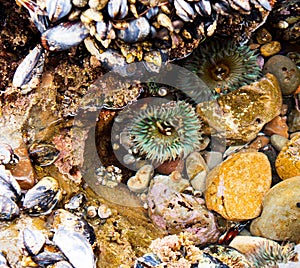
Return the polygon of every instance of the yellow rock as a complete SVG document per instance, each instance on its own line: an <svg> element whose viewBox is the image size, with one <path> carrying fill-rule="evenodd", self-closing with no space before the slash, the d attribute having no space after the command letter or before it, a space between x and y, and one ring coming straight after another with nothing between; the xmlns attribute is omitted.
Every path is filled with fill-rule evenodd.
<svg viewBox="0 0 300 268"><path fill-rule="evenodd" d="M234 154L211 171L210 171L206 180L206 188L205 197L207 208L215 211L222 215L226 219L236 221L241 221L255 218L259 216L261 212L263 198L267 191L270 189L272 177L270 164L267 157L263 153L248 151Z"/></svg>
<svg viewBox="0 0 300 268"><path fill-rule="evenodd" d="M220 97L217 100L199 103L197 106L197 112L204 123L204 132L223 138L224 133L226 133L226 140L227 144L238 144L248 142L254 139L265 124L270 121L276 116L280 114L282 102L282 97L278 82L274 75L268 73L257 82L242 87L234 91Z"/></svg>
<svg viewBox="0 0 300 268"><path fill-rule="evenodd" d="M285 180L286 179L296 176L300 176L300 134L297 134L286 144L280 152L275 162L276 170L281 179Z"/></svg>
<svg viewBox="0 0 300 268"><path fill-rule="evenodd" d="M298 206L300 195L300 176L287 179L277 184L273 187L270 190L266 195L263 202L263 210L260 217L252 221L250 228L251 234L274 240L296 242L300 240L300 209Z"/></svg>
<svg viewBox="0 0 300 268"><path fill-rule="evenodd" d="M281 48L281 44L277 41L273 41L271 42L266 44L262 46L261 46L260 50L262 55L266 57L268 57L276 54L280 52Z"/></svg>

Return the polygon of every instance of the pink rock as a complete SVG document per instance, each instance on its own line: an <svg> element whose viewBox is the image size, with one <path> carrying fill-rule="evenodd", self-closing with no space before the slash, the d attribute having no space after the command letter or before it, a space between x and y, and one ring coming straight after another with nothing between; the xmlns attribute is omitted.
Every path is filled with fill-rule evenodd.
<svg viewBox="0 0 300 268"><path fill-rule="evenodd" d="M194 196L174 191L164 184L159 182L155 183L150 188L148 194L149 215L153 222L162 229L167 230L169 234L177 234L184 231L189 237L193 241L197 244L203 244L216 242L220 234L217 226L215 216L204 206L204 199L194 197Z"/></svg>

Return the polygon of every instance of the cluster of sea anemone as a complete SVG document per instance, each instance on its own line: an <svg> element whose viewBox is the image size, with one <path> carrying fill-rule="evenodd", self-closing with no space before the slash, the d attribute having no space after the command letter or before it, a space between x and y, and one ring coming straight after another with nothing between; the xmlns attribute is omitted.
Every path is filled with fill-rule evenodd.
<svg viewBox="0 0 300 268"><path fill-rule="evenodd" d="M195 112L193 107L189 104L183 101L171 101L160 105L149 105L144 109L136 112L134 119L130 128L130 135L133 141L135 147L140 152L138 153L151 161L161 163L170 160L174 160L178 158L186 157L190 153L198 149L201 143L201 123Z"/></svg>

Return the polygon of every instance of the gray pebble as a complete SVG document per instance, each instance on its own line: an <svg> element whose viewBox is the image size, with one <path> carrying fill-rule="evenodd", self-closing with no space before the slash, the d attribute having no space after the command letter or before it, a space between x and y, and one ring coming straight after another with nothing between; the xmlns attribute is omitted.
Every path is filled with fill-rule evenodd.
<svg viewBox="0 0 300 268"><path fill-rule="evenodd" d="M286 138L282 136L277 134L273 134L270 139L271 143L273 146L277 151L281 151L281 150L289 140Z"/></svg>
<svg viewBox="0 0 300 268"><path fill-rule="evenodd" d="M281 90L283 95L289 95L293 93L298 87L300 83L300 72L297 67L295 63L289 58L285 56L281 55L275 55L268 60L263 69L264 74L268 73L272 73L278 79Z"/></svg>

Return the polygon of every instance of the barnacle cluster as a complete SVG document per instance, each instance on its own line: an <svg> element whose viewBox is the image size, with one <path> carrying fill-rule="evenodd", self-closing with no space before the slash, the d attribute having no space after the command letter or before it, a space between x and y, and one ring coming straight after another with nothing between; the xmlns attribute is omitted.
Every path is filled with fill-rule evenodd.
<svg viewBox="0 0 300 268"><path fill-rule="evenodd" d="M183 66L198 76L210 89L214 96L219 96L239 88L240 87L255 81L261 76L261 71L257 61L257 57L256 52L245 45L238 45L235 41L231 40L213 39L215 40L210 40L197 48L194 52L191 57L187 58L183 64ZM196 98L201 94L201 86L191 79L184 79L184 77L180 77L179 84L183 87L189 89L190 95Z"/></svg>
<svg viewBox="0 0 300 268"><path fill-rule="evenodd" d="M134 147L138 149L139 153L152 161L161 162L159 163L169 160L174 160L180 157L184 157L195 150L200 146L201 138L200 127L201 129L201 123L196 114L192 106L183 101L171 101L160 106L156 105L150 105L143 110L142 109L136 113L129 131L130 135L133 139Z"/></svg>

